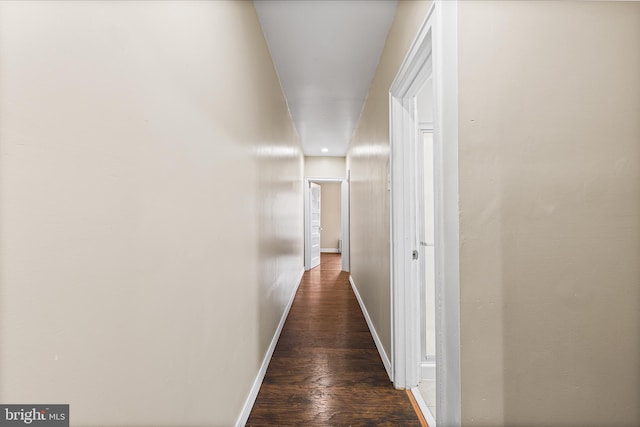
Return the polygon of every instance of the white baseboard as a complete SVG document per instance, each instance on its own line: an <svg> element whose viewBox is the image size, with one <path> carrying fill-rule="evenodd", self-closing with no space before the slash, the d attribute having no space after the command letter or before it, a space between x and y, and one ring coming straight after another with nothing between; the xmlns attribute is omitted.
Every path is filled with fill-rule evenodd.
<svg viewBox="0 0 640 427"><path fill-rule="evenodd" d="M286 320L305 271L303 267L298 276L297 280L289 300L282 315L273 337L265 355L264 359L252 386L249 394L243 406L241 413L236 422L236 427L243 427L245 426L256 399L274 351Z"/></svg>
<svg viewBox="0 0 640 427"><path fill-rule="evenodd" d="M436 378L436 369L435 362L424 362L424 360L421 364L421 379L424 380L435 380Z"/></svg>
<svg viewBox="0 0 640 427"><path fill-rule="evenodd" d="M369 329L381 358L386 371L391 381L393 381L390 359L386 353L379 337L362 299L358 291L353 279L351 275L349 277L349 281L362 311Z"/></svg>
<svg viewBox="0 0 640 427"><path fill-rule="evenodd" d="M320 249L321 253L340 253L340 249L334 248L322 248Z"/></svg>
<svg viewBox="0 0 640 427"><path fill-rule="evenodd" d="M428 407L418 387L412 387L411 391L429 427L436 427L436 422L435 418Z"/></svg>

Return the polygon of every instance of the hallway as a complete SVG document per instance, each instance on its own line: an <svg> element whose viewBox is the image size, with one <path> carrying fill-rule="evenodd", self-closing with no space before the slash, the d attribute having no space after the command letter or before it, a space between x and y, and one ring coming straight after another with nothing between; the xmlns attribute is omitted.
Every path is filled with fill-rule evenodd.
<svg viewBox="0 0 640 427"><path fill-rule="evenodd" d="M166 426L185 427L421 425L406 392L424 379L437 378L437 400L423 395L441 427L640 427L640 1L279 0L47 1L0 0L0 425L41 405L69 405L68 427ZM335 183L335 199L320 195L320 253L343 252L344 273L337 254L324 255L324 264L307 273L310 237L310 182ZM322 209L339 206L340 215L323 216Z"/></svg>
<svg viewBox="0 0 640 427"><path fill-rule="evenodd" d="M420 426L419 421L405 392L394 389L387 376L357 301L348 281L348 273L341 271L340 254L322 254L321 266L305 273L301 283L247 424L251 426L314 425L393 425Z"/></svg>

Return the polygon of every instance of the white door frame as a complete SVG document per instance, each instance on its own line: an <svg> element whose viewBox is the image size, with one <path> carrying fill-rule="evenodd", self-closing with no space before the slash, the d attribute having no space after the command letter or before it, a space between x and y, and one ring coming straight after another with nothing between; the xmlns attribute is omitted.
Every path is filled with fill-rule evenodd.
<svg viewBox="0 0 640 427"><path fill-rule="evenodd" d="M347 179L339 178L327 178L305 177L304 180L304 245L304 262L305 270L309 270L311 262L310 255L310 235L311 231L310 210L310 182L319 184L324 183L341 183L341 223L342 245L342 270L348 272L350 267L349 252L349 188Z"/></svg>
<svg viewBox="0 0 640 427"><path fill-rule="evenodd" d="M434 95L434 142L436 279L436 409L438 426L454 427L461 425L460 372L460 351L458 171L457 14L457 0L434 2L390 89L391 201L391 251L392 371L395 388L411 388L417 386L420 378L421 347L418 263L413 260L413 251L417 250L416 183L417 157L415 153L416 141L419 136L416 97L429 76L433 75Z"/></svg>

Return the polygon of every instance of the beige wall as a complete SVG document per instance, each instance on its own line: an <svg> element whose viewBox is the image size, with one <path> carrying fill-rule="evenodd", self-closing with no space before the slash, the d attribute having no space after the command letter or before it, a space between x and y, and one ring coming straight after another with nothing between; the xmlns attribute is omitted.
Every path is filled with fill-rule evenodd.
<svg viewBox="0 0 640 427"><path fill-rule="evenodd" d="M326 157L308 156L304 158L305 166L304 176L316 178L339 178L343 179L346 178L346 174L345 157L332 157L328 156Z"/></svg>
<svg viewBox="0 0 640 427"><path fill-rule="evenodd" d="M321 189L321 249L338 249L338 240L342 239L341 220L341 183L320 183Z"/></svg>
<svg viewBox="0 0 640 427"><path fill-rule="evenodd" d="M389 166L389 88L430 6L430 1L400 1L398 5L396 15L384 47L370 91L347 156L347 167L351 172L350 182L351 274L369 313L386 352L390 357L391 343L390 312L390 264L389 193L387 189Z"/></svg>
<svg viewBox="0 0 640 427"><path fill-rule="evenodd" d="M533 2L459 2L459 121L460 219L462 416L464 426L640 426L640 50L640 2Z"/></svg>
<svg viewBox="0 0 640 427"><path fill-rule="evenodd" d="M4 2L0 2L0 294L0 401L4 403L70 403L73 426L155 425L231 426L236 420L303 264L302 155L252 2Z"/></svg>

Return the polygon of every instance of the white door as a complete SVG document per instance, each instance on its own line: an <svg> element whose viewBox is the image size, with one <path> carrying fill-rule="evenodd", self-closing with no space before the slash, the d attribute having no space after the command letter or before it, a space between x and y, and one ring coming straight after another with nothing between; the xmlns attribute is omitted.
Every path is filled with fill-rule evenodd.
<svg viewBox="0 0 640 427"><path fill-rule="evenodd" d="M310 252L310 269L317 267L320 263L320 255L321 217L321 189L320 185L314 183L310 183Z"/></svg>

